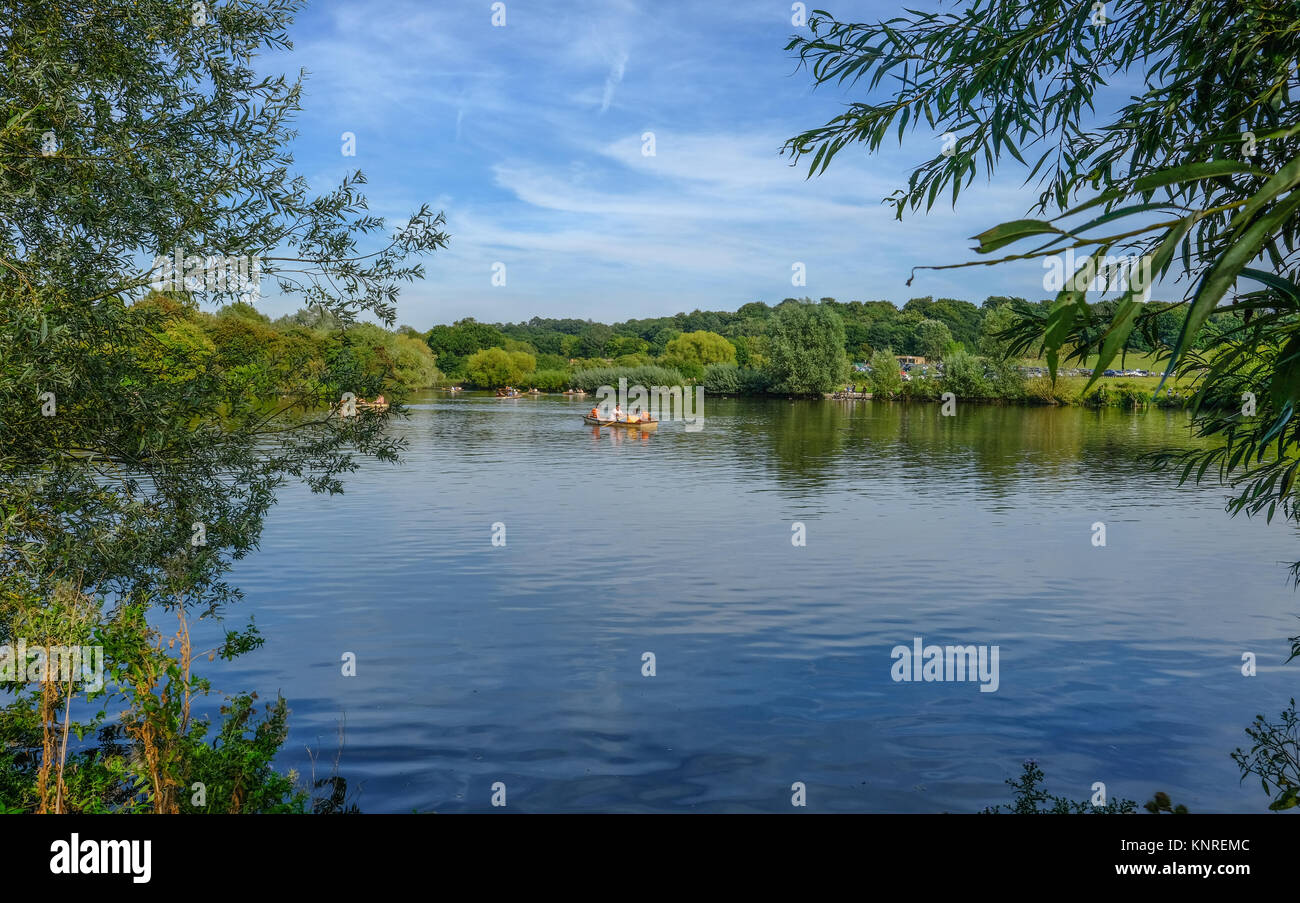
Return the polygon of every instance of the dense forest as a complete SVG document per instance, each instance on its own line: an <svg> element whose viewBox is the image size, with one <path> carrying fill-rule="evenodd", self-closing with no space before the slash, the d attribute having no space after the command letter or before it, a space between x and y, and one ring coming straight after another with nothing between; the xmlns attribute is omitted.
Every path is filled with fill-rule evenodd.
<svg viewBox="0 0 1300 903"><path fill-rule="evenodd" d="M366 322L344 324L331 313L305 309L273 320L247 302L234 302L209 313L201 310L187 293L154 292L128 309L144 337L135 346L142 363L153 363L157 372L177 384L216 373L234 378L247 397L264 398L298 392L307 386L320 391L328 401L347 390L365 396L396 390L415 390L436 385L442 378L423 334L407 326L394 331Z"/></svg>
<svg viewBox="0 0 1300 903"><path fill-rule="evenodd" d="M314 386L324 399L350 389L363 397L383 392L404 393L455 382L483 389L509 385L551 391L579 388L592 391L623 376L644 384L702 383L709 393L815 395L833 391L848 383L891 397L929 398L951 389L961 397L1073 401L1058 385L1025 379L1003 333L1022 315L1046 317L1051 302L992 296L979 305L956 299L914 298L901 307L887 301L849 302L788 298L776 306L753 301L734 311L700 311L607 324L590 320L535 317L520 323L484 323L470 317L423 332L407 325L392 330L366 322L344 323L329 313L305 308L274 320L242 301L206 313L186 294L155 292L133 306L152 339L140 348L177 380L211 367L236 375L247 394L263 398L298 391L317 374L330 373L329 385ZM1172 308L1150 319L1153 329L1129 336L1128 353L1150 356L1176 339L1182 323L1182 310ZM941 364L943 378L903 383L894 362L897 355L916 355ZM1098 324L1109 320L1114 302L1103 301L1090 307ZM1235 317L1212 317L1207 337L1232 327Z"/></svg>
<svg viewBox="0 0 1300 903"><path fill-rule="evenodd" d="M816 394L835 390L854 375L850 363L870 365L874 390L893 396L939 389L933 380L926 389L898 384L894 366L880 366L896 355L916 355L944 363L948 378L962 397L1025 397L1025 388L1003 333L1015 325L1020 315L1045 319L1053 302L994 296L979 305L958 299L917 297L900 307L888 301L846 302L788 298L775 306L753 301L734 311L702 311L606 324L589 320L534 317L527 322L487 324L470 318L432 328L426 338L447 378L477 386L526 385L552 391L573 386L590 390L614 368L662 367L662 377L701 381L710 392L725 394ZM1149 319L1150 328L1130 335L1126 352L1150 356L1177 339L1184 313L1174 305L1151 301L1149 309L1170 308ZM1118 301L1103 301L1089 307L1097 324L1108 322ZM1215 317L1204 341L1234 324ZM1036 392L1045 401L1054 397L1051 387Z"/></svg>

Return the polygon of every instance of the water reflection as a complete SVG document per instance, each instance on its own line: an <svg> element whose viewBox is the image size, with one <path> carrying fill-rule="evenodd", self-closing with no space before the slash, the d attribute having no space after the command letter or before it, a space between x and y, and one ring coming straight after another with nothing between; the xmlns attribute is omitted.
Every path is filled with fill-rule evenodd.
<svg viewBox="0 0 1300 903"><path fill-rule="evenodd" d="M805 781L815 811L974 811L1007 798L1002 782L1029 756L1043 763L1054 791L1084 798L1094 780L1136 800L1162 788L1197 811L1262 809L1228 758L1254 712L1279 710L1292 690L1283 663L1296 604L1279 563L1294 557L1293 529L1226 517L1220 491L1176 486L1172 475L1147 473L1141 454L1189 441L1181 414L969 406L943 419L937 405L708 399L701 432L667 420L653 434L583 425L590 399L427 396L394 429L411 443L402 466L365 465L333 500L289 489L271 515L261 549L235 573L268 645L213 676L216 686L282 690L294 709L282 764L306 772L311 762L297 751L334 737L345 713L348 739L341 766L365 811L485 811L499 779L514 810L785 811L792 781ZM983 695L971 684L893 683L889 649L920 635L933 642L1001 645L1000 690ZM1260 654L1259 677L1244 680L1237 669L1242 649ZM340 676L341 652L357 653L357 678ZM1108 524L1108 546L1090 544L1094 521ZM657 675L642 676L643 652L656 654ZM807 546L791 545L792 523L805 525ZM492 545L492 524L505 524L507 545Z"/></svg>

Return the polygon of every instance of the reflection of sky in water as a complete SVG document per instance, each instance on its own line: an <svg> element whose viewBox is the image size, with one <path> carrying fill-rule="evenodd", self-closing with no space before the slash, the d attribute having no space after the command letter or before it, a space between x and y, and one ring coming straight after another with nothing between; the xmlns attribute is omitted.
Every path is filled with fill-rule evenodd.
<svg viewBox="0 0 1300 903"><path fill-rule="evenodd" d="M1136 456L1182 439L1183 414L963 407L956 418L939 418L937 406L708 401L702 433L668 422L649 438L583 427L586 400L433 397L395 428L411 441L402 467L367 463L334 499L289 487L271 515L260 551L240 564L233 579L248 595L232 623L254 613L268 644L235 663L205 665L217 688L286 694L294 713L280 765L310 772L309 746L327 771L347 722L341 774L361 786L364 811L487 810L493 781L505 780L513 810L787 810L793 781L806 782L812 811L970 811L1010 799L1003 781L1032 756L1046 769L1049 791L1083 800L1095 780L1140 803L1161 788L1194 810L1262 811L1268 800L1228 759L1255 713L1277 714L1296 685L1284 662L1298 607L1283 565L1298 556L1292 526L1229 518L1218 489L1176 488L1171 474L1150 475ZM892 683L890 649L917 636L929 643L1000 645L1000 691L982 695L975 683ZM1240 655L1258 653L1259 677L1240 677ZM340 677L342 652L358 654L358 677ZM641 677L641 652L657 654L657 677ZM790 545L791 522L807 524L807 547ZM494 521L507 523L507 548L489 544ZM1107 548L1091 546L1091 524L1107 523Z"/></svg>

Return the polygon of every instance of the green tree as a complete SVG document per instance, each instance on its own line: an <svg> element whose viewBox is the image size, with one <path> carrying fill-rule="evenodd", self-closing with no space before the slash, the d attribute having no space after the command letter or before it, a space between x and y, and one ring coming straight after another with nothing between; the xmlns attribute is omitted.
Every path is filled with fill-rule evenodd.
<svg viewBox="0 0 1300 903"><path fill-rule="evenodd" d="M871 356L868 366L870 367L870 379L873 395L884 397L894 397L901 393L903 384L900 368L897 357L892 350L885 348L874 352Z"/></svg>
<svg viewBox="0 0 1300 903"><path fill-rule="evenodd" d="M620 335L613 338L608 344L607 352L616 358L627 355L639 355L647 353L650 348L650 343L636 336L626 336Z"/></svg>
<svg viewBox="0 0 1300 903"><path fill-rule="evenodd" d="M469 379L474 385L486 388L495 388L509 385L518 387L536 368L536 359L529 353L517 351L506 351L500 348L490 348L476 352L470 356L466 364L466 372Z"/></svg>
<svg viewBox="0 0 1300 903"><path fill-rule="evenodd" d="M702 368L712 364L736 363L737 355L735 346L724 337L714 332L700 330L680 335L672 339L666 346L662 357L664 365L680 368Z"/></svg>
<svg viewBox="0 0 1300 903"><path fill-rule="evenodd" d="M790 301L779 306L770 320L768 342L768 373L775 391L793 394L820 394L834 390L845 378L848 368L844 350L845 333L841 318L825 305Z"/></svg>
<svg viewBox="0 0 1300 903"><path fill-rule="evenodd" d="M578 336L577 351L585 357L600 358L606 356L607 347L613 339L613 330L605 324L591 324Z"/></svg>
<svg viewBox="0 0 1300 903"><path fill-rule="evenodd" d="M400 334L393 337L392 353L394 376L397 382L408 389L419 389L434 386L441 380L442 375L436 365L435 357L421 335Z"/></svg>
<svg viewBox="0 0 1300 903"><path fill-rule="evenodd" d="M479 323L473 318L464 318L449 326L439 325L430 330L426 340L430 348L434 352L443 371L453 378L465 378L467 360L474 352L488 348L504 346L506 339L499 329L491 325Z"/></svg>
<svg viewBox="0 0 1300 903"><path fill-rule="evenodd" d="M285 49L296 0L210 6L207 26L193 27L187 5L142 1L123 14L90 14L75 5L22 2L5 6L0 103L0 548L0 628L19 626L48 641L94 640L105 647L109 683L99 692L49 683L23 689L0 715L0 748L18 776L6 784L21 808L45 811L178 810L192 778L216 771L245 787L252 808L293 807L284 783L273 785L264 767L283 734L275 710L255 725L242 710L227 713L232 755L250 732L264 739L218 763L204 752L207 722L190 708L211 686L191 669L197 656L186 625L201 616L220 622L240 594L224 578L233 560L253 550L278 486L300 478L316 491L338 492L358 453L392 461L399 447L379 414L343 419L331 407L344 391L371 389L343 355L318 370L291 374L272 404L251 391L245 365L223 362L195 309L238 301L249 287L206 278L141 304L150 284L170 279L168 261L193 255L261 261L264 279L345 326L364 314L390 324L401 283L424 275L412 259L446 245L442 218L423 208L405 223L389 224L367 213L358 173L319 197L292 173L288 147L303 85L252 67L260 53ZM214 655L232 658L261 642L254 631L231 630ZM73 738L108 731L103 747L73 745L66 757L50 757L66 727ZM217 321L266 325L239 308ZM173 637L160 636L162 619L180 626Z"/></svg>
<svg viewBox="0 0 1300 903"><path fill-rule="evenodd" d="M944 359L942 385L944 391L950 391L960 398L984 398L990 395L990 387L985 377L985 367L982 359L970 354L963 349L955 349Z"/></svg>
<svg viewBox="0 0 1300 903"><path fill-rule="evenodd" d="M953 336L946 324L937 320L924 319L916 326L915 337L916 346L920 354L928 360L939 360L943 358L945 350L954 341Z"/></svg>

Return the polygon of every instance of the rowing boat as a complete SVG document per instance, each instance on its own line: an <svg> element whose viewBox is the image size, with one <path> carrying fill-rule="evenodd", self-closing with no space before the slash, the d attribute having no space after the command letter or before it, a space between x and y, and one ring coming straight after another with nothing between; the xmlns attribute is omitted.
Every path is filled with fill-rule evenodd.
<svg viewBox="0 0 1300 903"><path fill-rule="evenodd" d="M659 421L649 421L637 422L606 420L600 420L589 415L583 415L584 424L601 427L619 427L633 429L640 429L646 431L651 431L657 428Z"/></svg>

